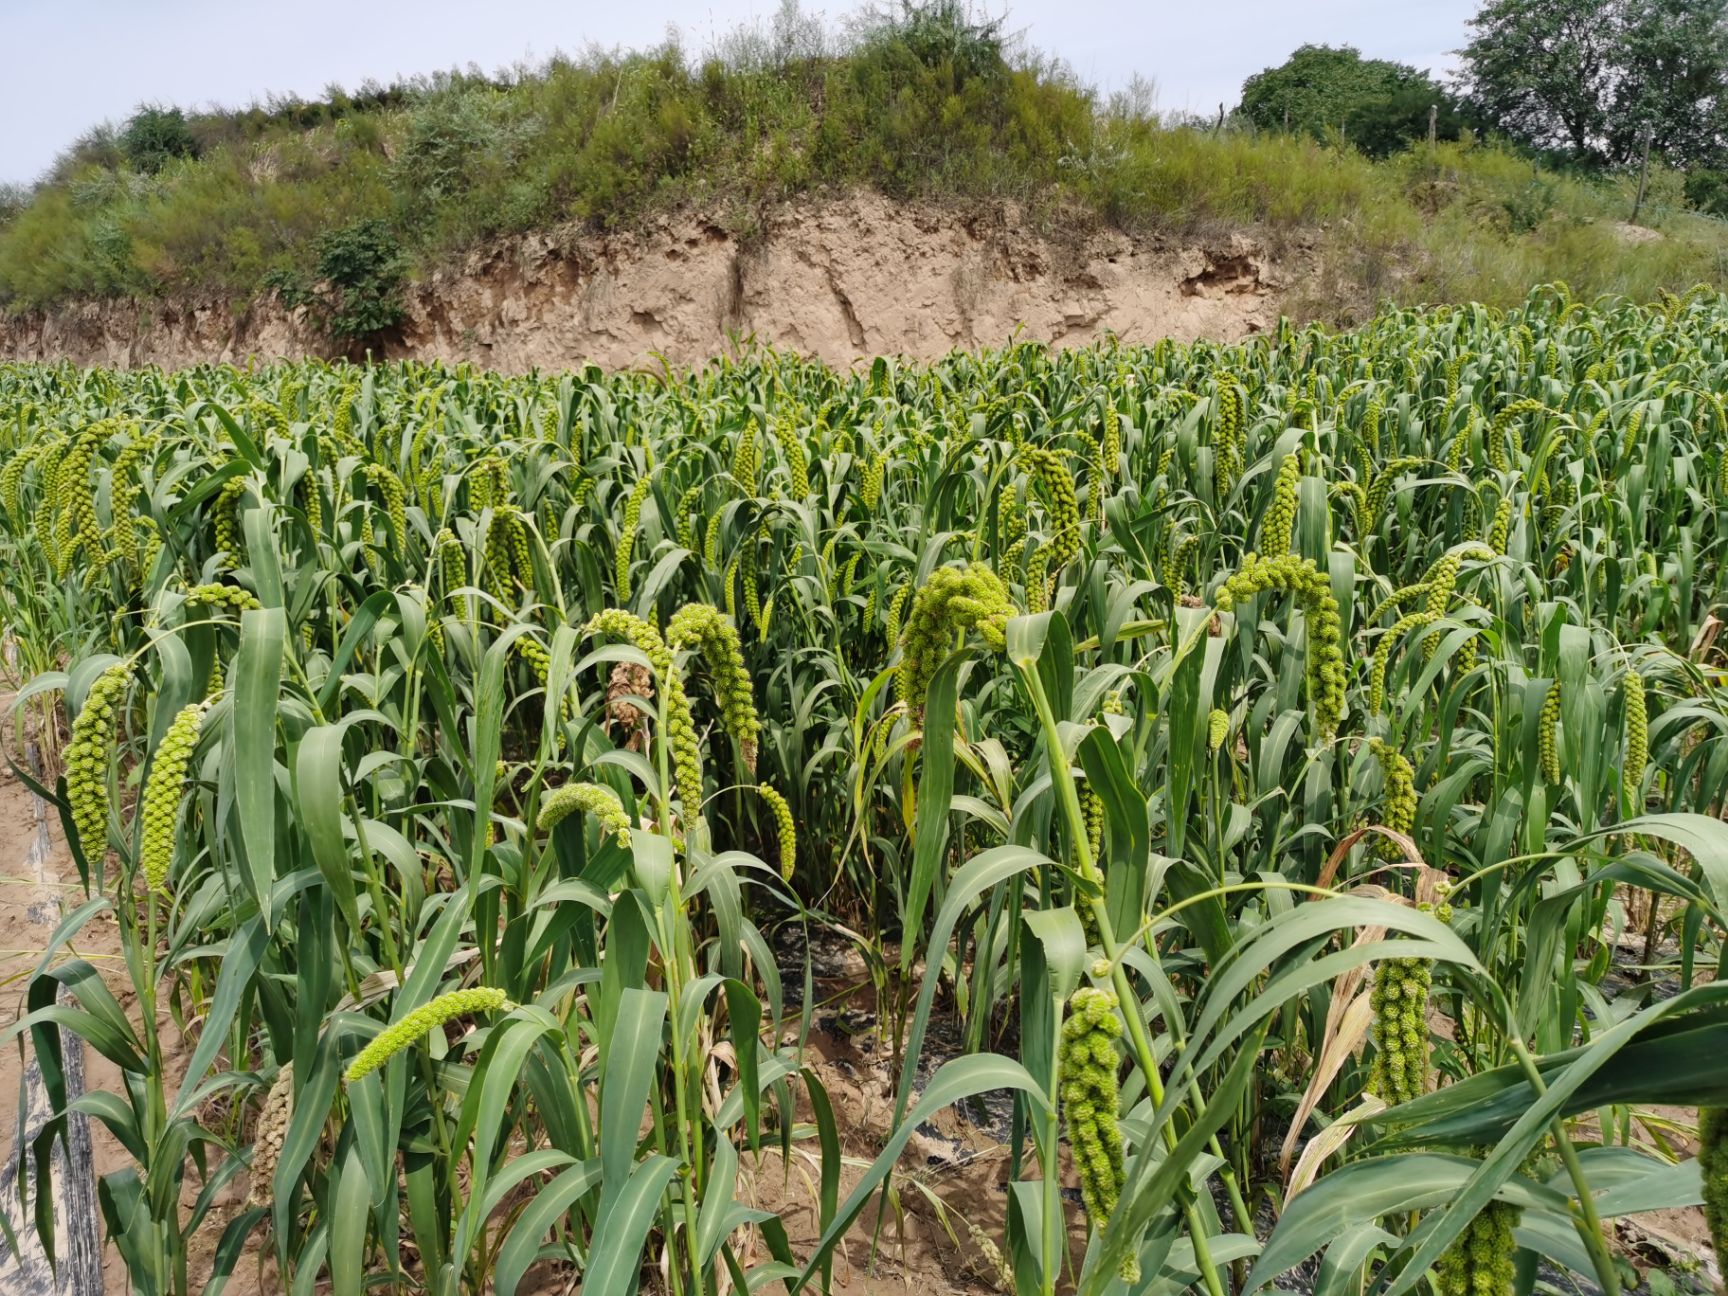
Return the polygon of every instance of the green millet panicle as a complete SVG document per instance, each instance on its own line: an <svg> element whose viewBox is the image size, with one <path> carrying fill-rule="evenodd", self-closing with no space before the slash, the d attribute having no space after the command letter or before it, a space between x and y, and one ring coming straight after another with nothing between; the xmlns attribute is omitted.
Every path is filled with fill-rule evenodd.
<svg viewBox="0 0 1728 1296"><path fill-rule="evenodd" d="M885 452L878 452L865 464L860 492L860 498L866 512L874 512L880 499L885 479L887 460Z"/></svg>
<svg viewBox="0 0 1728 1296"><path fill-rule="evenodd" d="M105 856L110 803L108 780L109 763L126 692L132 673L131 663L123 661L106 668L93 682L72 725L69 742L64 752L66 794L79 844L87 861L98 866Z"/></svg>
<svg viewBox="0 0 1728 1296"><path fill-rule="evenodd" d="M727 616L736 622L738 613L737 598L738 575L741 558L740 553L735 551L726 566L723 576L723 599Z"/></svg>
<svg viewBox="0 0 1728 1296"><path fill-rule="evenodd" d="M262 605L251 592L239 587L212 583L193 586L186 591L185 600L187 604L215 608L227 608L236 613L248 610L256 610Z"/></svg>
<svg viewBox="0 0 1728 1296"><path fill-rule="evenodd" d="M1383 709L1385 701L1385 681L1391 653L1407 632L1434 624L1438 617L1425 609L1405 614L1377 641L1370 668L1369 706L1370 713L1377 714Z"/></svg>
<svg viewBox="0 0 1728 1296"><path fill-rule="evenodd" d="M1286 455L1275 480L1273 497L1262 523L1262 552L1274 556L1289 553L1297 514L1301 466L1299 453L1293 452Z"/></svg>
<svg viewBox="0 0 1728 1296"><path fill-rule="evenodd" d="M1385 786L1382 814L1383 826L1408 836L1414 831L1418 805L1414 785L1414 771L1409 759L1376 736L1370 739L1370 748L1380 766ZM1404 849L1387 838L1381 838L1377 848L1381 859L1393 861L1404 859Z"/></svg>
<svg viewBox="0 0 1728 1296"><path fill-rule="evenodd" d="M1373 478L1364 497L1360 527L1365 535L1375 532L1383 514L1393 486L1402 475L1422 465L1425 461L1415 456L1402 456L1389 461Z"/></svg>
<svg viewBox="0 0 1728 1296"><path fill-rule="evenodd" d="M1087 1216L1094 1231L1102 1231L1116 1207L1124 1181L1123 1148L1119 1124L1118 1056L1115 1042L1122 1032L1117 996L1108 989L1082 987L1073 994L1061 1032L1059 1073L1061 1101L1066 1130Z"/></svg>
<svg viewBox="0 0 1728 1296"><path fill-rule="evenodd" d="M317 472L309 465L299 478L296 488L301 509L305 516L308 527L315 537L321 535L323 530L323 518L322 497Z"/></svg>
<svg viewBox="0 0 1728 1296"><path fill-rule="evenodd" d="M1514 506L1514 502L1509 494L1500 499L1492 519L1487 542L1487 546L1497 555L1503 555L1507 552Z"/></svg>
<svg viewBox="0 0 1728 1296"><path fill-rule="evenodd" d="M407 545L408 533L406 515L406 493L403 483L393 471L381 464L369 464L366 468L367 478L383 499L395 546L400 551Z"/></svg>
<svg viewBox="0 0 1728 1296"><path fill-rule="evenodd" d="M1188 586L1187 575L1200 544L1200 536L1188 535L1168 547L1160 563L1160 578L1171 591L1178 601L1186 595Z"/></svg>
<svg viewBox="0 0 1728 1296"><path fill-rule="evenodd" d="M825 587L830 602L834 601L838 595L839 574L835 564L835 556L839 538L837 533L829 537L822 550L818 565L819 572L825 573ZM794 557L788 564L789 569L796 570L798 561L802 556L802 543L793 550Z"/></svg>
<svg viewBox="0 0 1728 1296"><path fill-rule="evenodd" d="M1510 465L1506 452L1506 444L1509 433L1513 444L1522 454L1522 449L1517 431L1518 420L1526 416L1542 412L1545 408L1541 401L1525 398L1511 402L1495 416L1484 438L1485 448L1491 467L1504 472Z"/></svg>
<svg viewBox="0 0 1728 1296"><path fill-rule="evenodd" d="M754 497L757 493L757 468L758 460L756 442L758 427L756 420L752 418L741 433L735 446L731 469L733 477L746 497Z"/></svg>
<svg viewBox="0 0 1728 1296"><path fill-rule="evenodd" d="M475 514L508 503L510 494L508 467L499 455L489 454L478 461L470 471L467 479L469 507Z"/></svg>
<svg viewBox="0 0 1728 1296"><path fill-rule="evenodd" d="M1492 1199L1472 1220L1434 1266L1433 1279L1438 1296L1511 1296L1515 1283L1515 1255L1519 1247L1513 1233L1523 1213L1515 1204Z"/></svg>
<svg viewBox="0 0 1728 1296"><path fill-rule="evenodd" d="M550 653L538 640L529 635L522 635L512 641L511 650L518 658L528 663L543 691L550 688L549 680L551 665ZM567 692L560 701L559 714L565 721L574 717L574 705Z"/></svg>
<svg viewBox="0 0 1728 1296"><path fill-rule="evenodd" d="M997 570L1006 578L1018 571L1027 541L1027 524L1026 507L1017 482L1008 481L1001 492L998 514L998 538L999 550L996 563Z"/></svg>
<svg viewBox="0 0 1728 1296"><path fill-rule="evenodd" d="M1632 409L1626 420L1625 430L1620 450L1620 460L1624 462L1630 459L1633 451L1637 446L1645 417L1646 405L1641 402Z"/></svg>
<svg viewBox="0 0 1728 1296"><path fill-rule="evenodd" d="M901 634L901 620L906 602L912 591L912 584L908 581L901 584L889 601L885 614L885 628L889 644L898 644Z"/></svg>
<svg viewBox="0 0 1728 1296"><path fill-rule="evenodd" d="M9 458L4 467L0 469L0 505L4 506L7 515L16 524L23 523L22 497L24 474L40 455L46 443L36 442L18 451Z"/></svg>
<svg viewBox="0 0 1728 1296"><path fill-rule="evenodd" d="M979 562L963 567L936 568L914 597L909 621L901 638L903 654L897 677L898 695L916 721L920 720L930 681L952 651L957 634L975 628L988 647L998 652L1006 649L1006 624L1016 612L1005 587L994 571Z"/></svg>
<svg viewBox="0 0 1728 1296"><path fill-rule="evenodd" d="M698 551L697 525L699 520L700 506L706 482L698 481L687 488L680 497L676 509L676 532L679 546L694 553Z"/></svg>
<svg viewBox="0 0 1728 1296"><path fill-rule="evenodd" d="M1208 725L1207 746L1209 753L1215 753L1221 749L1228 735L1229 723L1229 714L1225 710L1214 708L1208 714Z"/></svg>
<svg viewBox="0 0 1728 1296"><path fill-rule="evenodd" d="M1105 472L1113 477L1120 469L1121 446L1120 413L1112 402L1106 405L1102 438L1102 465Z"/></svg>
<svg viewBox="0 0 1728 1296"><path fill-rule="evenodd" d="M1464 561L1470 559L1489 561L1497 556L1495 551L1484 545L1469 542L1439 558L1429 570L1424 582L1427 588L1425 610L1434 621L1446 614L1455 591L1461 566ZM1431 660L1438 644L1434 636L1423 636L1423 660Z"/></svg>
<svg viewBox="0 0 1728 1296"><path fill-rule="evenodd" d="M1474 411L1472 411L1449 443L1444 459L1447 468L1450 472L1457 473L1461 472L1464 458L1475 426Z"/></svg>
<svg viewBox="0 0 1728 1296"><path fill-rule="evenodd" d="M541 803L536 826L541 833L548 833L560 822L579 810L594 818L605 833L612 836L620 846L628 849L631 844L629 819L617 794L610 788L586 782L564 784L549 793Z"/></svg>
<svg viewBox="0 0 1728 1296"><path fill-rule="evenodd" d="M702 549L704 563L710 570L719 567L720 541L722 515L718 511L709 516L704 534Z"/></svg>
<svg viewBox="0 0 1728 1296"><path fill-rule="evenodd" d="M794 413L788 408L781 410L775 421L774 434L786 462L792 498L799 501L808 497L809 489L807 456L802 438L798 432Z"/></svg>
<svg viewBox="0 0 1728 1296"><path fill-rule="evenodd" d="M752 681L744 662L739 635L735 625L710 604L690 603L679 609L668 622L665 639L672 648L697 648L708 673L725 729L741 745L747 764L753 768L761 728L754 700Z"/></svg>
<svg viewBox="0 0 1728 1296"><path fill-rule="evenodd" d="M1102 856L1106 815L1106 808L1102 797L1088 784L1081 789L1080 800L1086 831L1089 852L1095 866L1099 866Z"/></svg>
<svg viewBox="0 0 1728 1296"><path fill-rule="evenodd" d="M176 826L186 787L190 760L199 738L205 707L201 702L184 707L170 723L155 753L141 802L140 868L149 889L165 890L172 861Z"/></svg>
<svg viewBox="0 0 1728 1296"><path fill-rule="evenodd" d="M1699 1143L1698 1160L1703 1184L1704 1212L1711 1239L1719 1264L1728 1264L1728 1108L1704 1107L1699 1110Z"/></svg>
<svg viewBox="0 0 1728 1296"><path fill-rule="evenodd" d="M643 505L651 485L651 479L644 475L634 486L625 504L615 555L615 587L619 602L628 602L631 591L630 570L635 540Z"/></svg>
<svg viewBox="0 0 1728 1296"><path fill-rule="evenodd" d="M1053 580L1079 552L1081 518L1073 477L1057 451L1039 446L1028 445L1019 450L1019 461L1042 492L1049 512L1050 537L1040 549L1038 554L1039 580ZM1047 594L1040 594L1040 602L1047 598Z"/></svg>
<svg viewBox="0 0 1728 1296"><path fill-rule="evenodd" d="M1219 382L1216 400L1216 416L1210 430L1210 441L1214 457L1214 490L1220 501L1230 493L1241 471L1241 443L1244 419L1244 400L1234 380L1227 380Z"/></svg>
<svg viewBox="0 0 1728 1296"><path fill-rule="evenodd" d="M1327 741L1335 734L1344 711L1346 680L1341 644L1342 622L1330 582L1312 560L1291 555L1268 558L1249 552L1238 571L1226 579L1215 594L1213 603L1221 611L1230 611L1237 602L1273 590L1291 592L1307 617L1307 681L1320 737Z"/></svg>
<svg viewBox="0 0 1728 1296"><path fill-rule="evenodd" d="M386 1028L369 1042L354 1058L344 1074L345 1082L352 1083L375 1071L396 1054L412 1046L434 1029L457 1017L508 1009L509 1001L503 990L484 987L478 987L449 992L412 1011L400 1021Z"/></svg>
<svg viewBox="0 0 1728 1296"><path fill-rule="evenodd" d="M461 543L452 531L446 528L440 530L434 541L434 548L439 567L439 573L446 595L460 616L467 616L466 599L455 592L469 584L469 575L465 552Z"/></svg>
<svg viewBox="0 0 1728 1296"><path fill-rule="evenodd" d="M1557 679L1550 684L1539 714L1539 753L1540 771L1545 782L1549 784L1559 784L1563 778L1556 732L1561 712L1561 687Z"/></svg>
<svg viewBox="0 0 1728 1296"><path fill-rule="evenodd" d="M1429 1049L1427 1014L1432 975L1429 961L1419 958L1382 959L1377 965L1371 996L1371 1036L1376 1048L1370 1071L1369 1090L1392 1106L1412 1100L1427 1090Z"/></svg>
<svg viewBox="0 0 1728 1296"><path fill-rule="evenodd" d="M1621 773L1624 798L1634 814L1642 809L1642 781L1648 758L1648 716L1645 689L1641 676L1635 670L1628 670L1624 684L1625 724L1625 755Z"/></svg>
<svg viewBox="0 0 1728 1296"><path fill-rule="evenodd" d="M238 517L238 505L246 490L244 479L234 478L224 483L217 495L214 506L214 524L215 546L223 566L232 567L244 560Z"/></svg>
<svg viewBox="0 0 1728 1296"><path fill-rule="evenodd" d="M749 561L743 563L740 568L745 609L759 636L765 637L767 632L767 617L759 594L756 558L762 543L770 535L766 524L758 531L754 540L748 547Z"/></svg>
<svg viewBox="0 0 1728 1296"><path fill-rule="evenodd" d="M790 881L796 871L796 832L794 816L788 803L777 789L764 784L757 786L757 792L768 806L774 819L780 871L783 881Z"/></svg>
<svg viewBox="0 0 1728 1296"><path fill-rule="evenodd" d="M110 434L111 425L97 422L78 436L69 451L60 461L54 484L54 503L57 509L55 531L55 556L57 573L64 578L71 571L74 559L81 550L95 554L99 544L100 527L96 511L92 469L97 450Z"/></svg>
<svg viewBox="0 0 1728 1296"><path fill-rule="evenodd" d="M1379 620L1386 611L1394 609L1423 597L1429 593L1431 587L1429 581L1425 580L1397 588L1383 599L1370 616L1370 622Z"/></svg>
<svg viewBox="0 0 1728 1296"><path fill-rule="evenodd" d="M1094 448L1090 468L1089 499L1089 512L1096 525L1102 526L1105 520L1105 504L1108 474L1103 463L1104 450L1101 444Z"/></svg>

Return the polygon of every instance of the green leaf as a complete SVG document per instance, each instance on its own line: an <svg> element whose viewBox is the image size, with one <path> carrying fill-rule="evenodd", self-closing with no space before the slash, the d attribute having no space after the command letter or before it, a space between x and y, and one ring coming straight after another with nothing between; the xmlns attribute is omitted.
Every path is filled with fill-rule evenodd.
<svg viewBox="0 0 1728 1296"><path fill-rule="evenodd" d="M604 1175L608 1182L620 1184L634 1162L642 1114L646 1107L649 1088L655 1077L668 1001L664 993L629 987L621 993L618 1016L613 1025L601 1089L600 1110L600 1150Z"/></svg>
<svg viewBox="0 0 1728 1296"><path fill-rule="evenodd" d="M248 882L255 902L267 918L266 927L274 927L270 905L276 858L275 766L276 726L286 624L281 608L248 610L242 613L239 646L232 681L233 770L235 803Z"/></svg>

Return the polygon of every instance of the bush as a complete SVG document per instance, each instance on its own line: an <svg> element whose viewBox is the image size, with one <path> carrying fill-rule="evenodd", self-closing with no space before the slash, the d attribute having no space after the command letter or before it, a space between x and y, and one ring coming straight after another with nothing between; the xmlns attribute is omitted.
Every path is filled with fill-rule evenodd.
<svg viewBox="0 0 1728 1296"><path fill-rule="evenodd" d="M406 255L387 222L375 218L356 222L322 236L317 243L316 283L308 283L303 275L285 267L272 270L263 275L261 287L276 294L288 308L309 307L324 334L356 353L399 324L403 317L402 288L406 278Z"/></svg>
<svg viewBox="0 0 1728 1296"><path fill-rule="evenodd" d="M406 276L406 260L402 247L384 220L364 220L325 235L318 241L318 273L325 286L320 308L326 332L341 342L362 343L399 324L404 314L401 292Z"/></svg>
<svg viewBox="0 0 1728 1296"><path fill-rule="evenodd" d="M1257 79L1240 115L1222 129L1158 117L1146 97L1119 96L1105 107L1061 65L1015 46L998 20L975 21L959 0L931 0L878 11L832 39L785 9L767 34L737 35L697 62L672 40L650 51L557 59L508 81L462 74L186 117L171 109L143 109L122 132L99 128L74 144L22 206L0 214L0 305L25 309L75 297L147 294L247 300L264 287L313 295L327 248L362 250L345 232L364 227L377 257L362 286L337 287L328 311L333 338L360 341L389 326L406 260L433 265L492 238L578 221L613 229L678 206L702 209L733 230L760 228L765 207L800 194L868 188L906 199L961 204L1015 201L1032 225L1070 225L1096 215L1124 229L1204 236L1243 225L1267 234L1321 225L1346 227L1363 284L1398 295L1420 281L1409 267L1434 253L1420 231L1444 225L1460 266L1524 264L1487 244L1623 211L1617 183L1540 172L1526 155L1474 143L1461 114L1421 72L1344 51L1311 48ZM1724 235L1713 223L1695 221L1674 264L1711 264ZM1399 151L1426 134L1429 104L1440 103L1439 148ZM1292 76L1303 58L1339 73L1321 85ZM1702 208L1718 182L1696 172L1688 200ZM1283 134L1283 89L1301 137ZM1496 272L1493 301L1507 300Z"/></svg>
<svg viewBox="0 0 1728 1296"><path fill-rule="evenodd" d="M170 161L179 158L193 158L199 155L198 143L182 110L176 107L144 106L128 120L118 140L122 153L133 168L146 174L155 174Z"/></svg>
<svg viewBox="0 0 1728 1296"><path fill-rule="evenodd" d="M1728 218L1728 172L1705 168L1698 168L1687 173L1684 184L1684 196L1687 203L1697 210L1714 216Z"/></svg>

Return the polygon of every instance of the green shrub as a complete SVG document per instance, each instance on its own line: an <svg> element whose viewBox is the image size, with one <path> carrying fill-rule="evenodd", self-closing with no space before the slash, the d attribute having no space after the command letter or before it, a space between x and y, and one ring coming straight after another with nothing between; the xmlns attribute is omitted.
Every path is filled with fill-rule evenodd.
<svg viewBox="0 0 1728 1296"><path fill-rule="evenodd" d="M119 146L127 160L136 170L153 175L175 158L196 158L201 150L181 108L146 105L129 119L119 137Z"/></svg>
<svg viewBox="0 0 1728 1296"><path fill-rule="evenodd" d="M324 334L356 351L401 322L403 315L402 290L408 267L404 251L386 221L370 217L324 235L318 240L315 281L289 268L278 267L264 274L261 287L276 294L289 309L308 307Z"/></svg>
<svg viewBox="0 0 1728 1296"><path fill-rule="evenodd" d="M1684 184L1684 196L1687 203L1696 209L1714 216L1728 218L1728 171L1705 168L1699 168L1687 173Z"/></svg>
<svg viewBox="0 0 1728 1296"><path fill-rule="evenodd" d="M1508 306L1544 280L1680 291L1713 272L1728 237L1717 223L1686 217L1665 195L1678 173L1654 172L1649 208L1669 238L1576 268L1572 249L1599 242L1577 227L1626 215L1628 181L1553 174L1511 149L1480 143L1426 77L1342 51L1351 67L1393 71L1313 110L1322 127L1297 137L1254 127L1251 111L1218 130L1158 118L1144 94L1101 102L1060 65L1014 44L998 20L975 21L957 0L933 0L871 15L842 39L785 14L767 35L737 34L697 61L673 41L644 52L557 59L508 81L463 74L187 116L171 109L145 109L121 132L101 128L78 140L28 200L0 213L0 306L26 310L77 297L156 295L247 300L265 288L310 295L327 235L367 222L385 222L402 264L434 265L488 240L578 220L598 228L628 227L656 210L699 208L738 234L761 228L764 209L796 195L867 188L909 200L955 204L1015 202L1033 226L1081 229L1094 216L1128 231L1205 238L1242 226L1271 239L1318 228L1324 257L1299 283L1294 308L1334 320L1361 318L1385 297L1408 303L1454 293ZM357 308L329 307L331 326L350 342L376 332L401 281L379 294L347 288ZM1686 200L1707 210L1721 183L1695 170ZM1397 151L1425 133L1428 104L1441 106L1439 146Z"/></svg>

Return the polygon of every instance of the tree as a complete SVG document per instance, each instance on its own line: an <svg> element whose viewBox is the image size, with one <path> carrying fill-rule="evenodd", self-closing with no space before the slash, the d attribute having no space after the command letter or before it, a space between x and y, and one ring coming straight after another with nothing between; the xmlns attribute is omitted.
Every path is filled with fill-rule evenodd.
<svg viewBox="0 0 1728 1296"><path fill-rule="evenodd" d="M1648 129L1653 150L1682 165L1720 156L1728 136L1728 0L1490 0L1470 23L1474 36L1461 52L1461 82L1474 106L1500 130L1531 147L1563 153L1586 163L1626 165L1640 153Z"/></svg>
<svg viewBox="0 0 1728 1296"><path fill-rule="evenodd" d="M357 358L367 346L381 343L389 331L401 323L406 313L401 296L408 269L404 250L386 222L372 217L326 232L317 240L317 283L310 287L300 274L281 268L265 276L264 287L275 292L289 309L306 306L325 333Z"/></svg>
<svg viewBox="0 0 1728 1296"><path fill-rule="evenodd" d="M1718 217L1728 218L1728 172L1704 168L1692 170L1686 177L1683 191L1687 202L1696 209Z"/></svg>
<svg viewBox="0 0 1728 1296"><path fill-rule="evenodd" d="M1455 139L1464 122L1451 95L1425 74L1403 63L1365 58L1350 46L1303 45L1285 63L1252 76L1244 83L1239 112L1263 130L1285 129L1318 137L1342 128L1347 138L1371 155L1384 156L1426 135L1430 107L1439 106L1444 120L1438 123L1442 137Z"/></svg>
<svg viewBox="0 0 1728 1296"><path fill-rule="evenodd" d="M154 174L172 159L198 156L200 149L182 109L145 105L128 120L119 137L119 146L128 163L139 172Z"/></svg>
<svg viewBox="0 0 1728 1296"><path fill-rule="evenodd" d="M1652 148L1676 166L1699 165L1722 160L1728 144L1728 0L1644 0L1634 5L1627 33L1626 75L1617 95L1619 111L1608 126L1612 153L1628 159L1641 149L1644 130L1651 132Z"/></svg>
<svg viewBox="0 0 1728 1296"><path fill-rule="evenodd" d="M1370 157L1384 158L1427 137L1432 112L1435 137L1440 140L1455 140L1476 124L1468 110L1455 96L1423 74L1401 81L1387 95L1362 102L1344 119L1345 138Z"/></svg>

